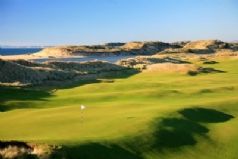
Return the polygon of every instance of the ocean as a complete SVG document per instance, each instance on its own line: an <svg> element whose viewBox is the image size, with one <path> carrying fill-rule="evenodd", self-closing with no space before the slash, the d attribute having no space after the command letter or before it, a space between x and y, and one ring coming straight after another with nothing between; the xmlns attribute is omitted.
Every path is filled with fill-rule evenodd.
<svg viewBox="0 0 238 159"><path fill-rule="evenodd" d="M30 54L35 53L43 49L39 48L0 48L0 55L17 55L26 54Z"/></svg>
<svg viewBox="0 0 238 159"><path fill-rule="evenodd" d="M33 61L41 63L43 62L50 61L54 61L71 62L81 62L92 61L96 60L105 61L113 63L117 62L119 60L135 57L136 56L126 56L120 55L122 56L97 56L81 57L63 58L47 58L31 60ZM35 53L43 49L39 48L0 48L0 55L6 56L7 55L13 55L30 54Z"/></svg>

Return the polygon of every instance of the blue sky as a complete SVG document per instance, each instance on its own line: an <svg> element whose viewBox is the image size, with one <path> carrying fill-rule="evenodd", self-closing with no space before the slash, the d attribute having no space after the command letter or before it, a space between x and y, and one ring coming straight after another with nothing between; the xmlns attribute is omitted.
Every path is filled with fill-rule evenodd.
<svg viewBox="0 0 238 159"><path fill-rule="evenodd" d="M204 39L219 39L229 41L238 39L238 0L0 0L0 44L5 45L52 45L75 44L98 44L108 42L145 41L155 40L171 42L172 41L191 40Z"/></svg>

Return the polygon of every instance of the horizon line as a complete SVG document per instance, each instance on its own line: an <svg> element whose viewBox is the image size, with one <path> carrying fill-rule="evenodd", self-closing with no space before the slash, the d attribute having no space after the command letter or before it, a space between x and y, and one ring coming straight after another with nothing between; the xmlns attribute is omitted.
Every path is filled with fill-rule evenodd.
<svg viewBox="0 0 238 159"><path fill-rule="evenodd" d="M104 45L112 43L122 43L139 42L159 42L168 43L185 42L200 41L213 40L217 40L219 41L231 43L238 42L238 40L222 40L214 38L215 39L205 39L187 40L180 40L170 41L154 40L141 40L123 41L105 42L99 43L85 44L81 43L75 44L77 43L59 44L48 45L40 44L19 44L21 45L13 44L0 44L0 48L44 48L48 47L65 46L89 46L100 45Z"/></svg>

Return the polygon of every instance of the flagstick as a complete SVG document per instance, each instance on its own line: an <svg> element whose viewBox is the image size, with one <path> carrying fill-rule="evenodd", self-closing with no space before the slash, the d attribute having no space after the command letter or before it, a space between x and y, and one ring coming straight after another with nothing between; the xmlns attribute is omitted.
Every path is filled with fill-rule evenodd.
<svg viewBox="0 0 238 159"><path fill-rule="evenodd" d="M83 110L81 110L81 122L83 125Z"/></svg>
<svg viewBox="0 0 238 159"><path fill-rule="evenodd" d="M80 106L81 114L80 112L81 116L81 120L80 118L82 124L84 119L83 116L83 111L86 107L83 105Z"/></svg>

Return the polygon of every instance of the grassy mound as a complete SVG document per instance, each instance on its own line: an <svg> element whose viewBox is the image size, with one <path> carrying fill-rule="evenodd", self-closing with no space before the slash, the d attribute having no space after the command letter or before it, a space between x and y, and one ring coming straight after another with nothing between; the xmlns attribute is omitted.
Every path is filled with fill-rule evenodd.
<svg viewBox="0 0 238 159"><path fill-rule="evenodd" d="M131 72L132 74L137 72L137 70L130 69L128 68L110 63L100 61L84 62L79 63L75 62L48 62L41 64L27 61L23 60L18 60L8 61L0 59L0 84L3 83L11 85L17 83L20 85L39 85L51 83L51 84L58 83L62 83L71 81L77 81L85 79L97 79L98 77L105 76L119 72L124 73L127 71Z"/></svg>

